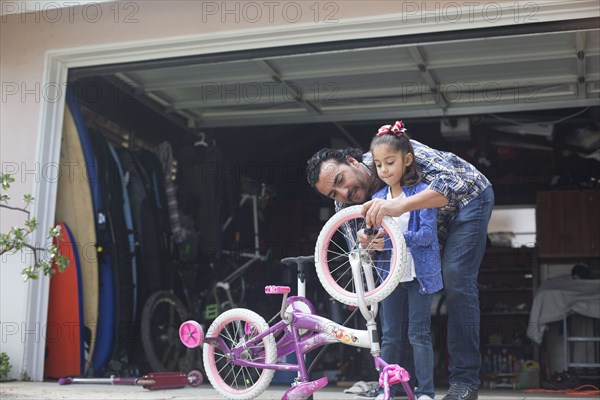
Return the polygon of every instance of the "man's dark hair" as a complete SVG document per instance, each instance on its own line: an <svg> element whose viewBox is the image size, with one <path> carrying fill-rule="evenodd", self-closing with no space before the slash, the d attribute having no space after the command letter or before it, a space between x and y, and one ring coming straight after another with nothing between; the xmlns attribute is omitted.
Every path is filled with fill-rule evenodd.
<svg viewBox="0 0 600 400"><path fill-rule="evenodd" d="M307 166L306 173L308 182L311 187L315 188L315 186L318 181L322 163L326 161L333 160L341 164L350 164L347 160L347 156L351 156L361 163L362 159L363 153L360 149L354 148L336 149L324 148L314 154L307 162Z"/></svg>

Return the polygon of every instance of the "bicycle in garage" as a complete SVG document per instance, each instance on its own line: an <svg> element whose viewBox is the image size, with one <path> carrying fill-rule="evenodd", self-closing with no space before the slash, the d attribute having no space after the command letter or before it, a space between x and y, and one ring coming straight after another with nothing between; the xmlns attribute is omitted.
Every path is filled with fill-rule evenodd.
<svg viewBox="0 0 600 400"><path fill-rule="evenodd" d="M396 384L402 384L410 400L414 400L414 395L408 383L410 377L407 371L397 364L389 364L382 359L376 322L378 303L390 294L399 283L405 266L406 246L402 234L393 218L385 217L381 227L392 240L392 258L385 264L374 261L374 253L368 247L362 248L353 234L355 227L365 228L360 206L352 206L337 213L324 225L317 240L314 259L318 279L328 293L337 300L348 305L357 306L366 322L366 330L351 329L317 314L311 302L305 296L289 296L290 288L286 286L266 286L265 293L269 295L283 294L280 311L268 322L254 311L243 308L235 308L224 312L215 319L206 332L196 320L185 321L180 327L179 334L182 343L189 348L203 347L203 361L206 375L212 386L226 399L248 400L259 396L270 384L275 371L295 371L299 376L283 396L282 400L300 399L308 397L328 383L327 377L311 381L305 359L306 353L331 343L337 343L370 349L375 370L379 371L379 384L383 388L385 399L390 399L390 386ZM285 362L285 355L296 353L296 363Z"/></svg>
<svg viewBox="0 0 600 400"><path fill-rule="evenodd" d="M253 227L253 251L245 251L223 250L220 262L204 264L173 261L169 267L171 283L171 289L158 291L152 294L145 303L141 319L141 340L148 364L152 370L158 372L203 370L199 349L192 350L182 347L177 334L180 324L192 317L204 323L209 323L225 310L231 309L243 304L246 290L244 274L248 269L257 263L267 261L270 256L269 250L261 252L259 240L259 202L263 201L264 191L260 195L242 194L238 210L250 208ZM231 215L223 225L222 230L226 231L235 217ZM202 288L194 287L193 282L201 279L204 284ZM242 264L238 265L241 259Z"/></svg>

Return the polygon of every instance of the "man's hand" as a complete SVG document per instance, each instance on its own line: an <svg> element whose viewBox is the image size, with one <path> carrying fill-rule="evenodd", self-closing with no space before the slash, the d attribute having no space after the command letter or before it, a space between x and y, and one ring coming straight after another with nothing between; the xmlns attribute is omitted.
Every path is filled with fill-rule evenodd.
<svg viewBox="0 0 600 400"><path fill-rule="evenodd" d="M384 230L380 229L375 231L377 232L373 235L367 235L364 229L362 229L357 232L359 242L360 242L362 248L368 251L382 251L384 247Z"/></svg>

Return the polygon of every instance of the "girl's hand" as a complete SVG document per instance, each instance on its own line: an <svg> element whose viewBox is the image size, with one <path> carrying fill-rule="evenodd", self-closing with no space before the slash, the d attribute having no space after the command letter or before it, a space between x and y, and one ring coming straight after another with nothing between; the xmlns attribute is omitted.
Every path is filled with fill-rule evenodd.
<svg viewBox="0 0 600 400"><path fill-rule="evenodd" d="M363 204L361 211L365 218L365 222L367 226L380 226L384 216L391 216L395 217L399 216L404 212L403 207L403 199L398 198L390 200L378 199L373 199Z"/></svg>
<svg viewBox="0 0 600 400"><path fill-rule="evenodd" d="M358 238L362 248L368 251L382 251L384 247L384 232L382 229L378 230L375 235L367 235L363 229L357 232Z"/></svg>

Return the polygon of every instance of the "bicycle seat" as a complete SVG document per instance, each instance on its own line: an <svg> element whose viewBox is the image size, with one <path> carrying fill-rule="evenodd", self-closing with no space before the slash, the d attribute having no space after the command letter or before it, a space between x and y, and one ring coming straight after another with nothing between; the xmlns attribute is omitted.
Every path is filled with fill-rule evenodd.
<svg viewBox="0 0 600 400"><path fill-rule="evenodd" d="M290 257L281 259L281 263L287 266L291 266L292 267L296 265L298 265L298 267L302 267L304 265L309 265L314 264L314 255L309 255L311 256L306 256Z"/></svg>

